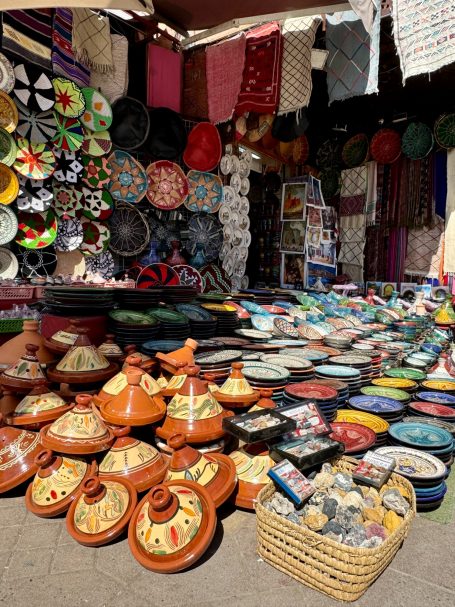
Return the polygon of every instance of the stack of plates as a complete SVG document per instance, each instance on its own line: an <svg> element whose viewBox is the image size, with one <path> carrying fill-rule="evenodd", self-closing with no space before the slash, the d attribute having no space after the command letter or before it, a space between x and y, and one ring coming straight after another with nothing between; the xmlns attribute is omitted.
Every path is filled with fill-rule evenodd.
<svg viewBox="0 0 455 607"><path fill-rule="evenodd" d="M323 337L324 344L330 347L335 348L341 351L349 350L353 341L352 337L345 335L341 335L334 333L327 335Z"/></svg>
<svg viewBox="0 0 455 607"><path fill-rule="evenodd" d="M454 439L451 433L444 429L435 426L431 426L417 422L408 422L404 423L394 424L389 428L388 435L388 440L391 445L395 445L413 448L435 456L446 464L451 464L453 460Z"/></svg>
<svg viewBox="0 0 455 607"><path fill-rule="evenodd" d="M280 406L283 398L283 392L289 380L290 372L284 367L270 363L265 363L261 361L254 361L246 360L242 371L245 377L253 388L259 390L262 388L267 388L271 389L273 393L271 398Z"/></svg>
<svg viewBox="0 0 455 607"><path fill-rule="evenodd" d="M373 370L372 365L372 360L369 356L354 354L347 354L338 356L330 357L328 361L328 365L334 365L353 369L357 369L360 373L360 381L362 386L366 386L370 383Z"/></svg>
<svg viewBox="0 0 455 607"><path fill-rule="evenodd" d="M147 314L151 314L159 320L161 325L160 330L160 336L164 339L179 340L183 340L190 337L190 326L187 316L179 312L165 308L160 308L150 308L146 310Z"/></svg>
<svg viewBox="0 0 455 607"><path fill-rule="evenodd" d="M397 321L393 323L393 327L399 332L403 335L403 340L410 342L415 342L416 338L421 331L418 327L417 323L412 321Z"/></svg>
<svg viewBox="0 0 455 607"><path fill-rule="evenodd" d="M217 331L216 335L223 336L232 335L240 326L240 322L238 317L236 308L228 304L204 303L201 306L217 319Z"/></svg>
<svg viewBox="0 0 455 607"><path fill-rule="evenodd" d="M309 361L295 357L279 354L262 354L260 358L261 361L267 363L271 363L285 368L290 371L289 383L294 383L312 379L314 376L314 369L313 364Z"/></svg>
<svg viewBox="0 0 455 607"><path fill-rule="evenodd" d="M349 398L349 389L348 384L342 381L334 379L313 379L312 383L320 385L328 386L333 388L338 391L337 405L337 409L344 407L346 403Z"/></svg>
<svg viewBox="0 0 455 607"><path fill-rule="evenodd" d="M432 417L409 416L405 416L402 421L405 422L413 422L424 423L429 425L433 425L444 429L451 433L455 439L455 423L445 421Z"/></svg>
<svg viewBox="0 0 455 607"><path fill-rule="evenodd" d="M230 374L231 370L231 363L241 360L242 355L242 351L225 349L219 351L202 353L195 356L195 363L201 368L200 373L203 375L213 375L213 380L217 385L221 386Z"/></svg>
<svg viewBox="0 0 455 607"><path fill-rule="evenodd" d="M252 329L251 320L251 314L237 302L229 300L222 302L225 304L236 309L240 324L240 328L247 329Z"/></svg>
<svg viewBox="0 0 455 607"><path fill-rule="evenodd" d="M114 307L114 289L90 287L46 287L44 293L45 305L54 314L58 314L67 316L73 314L80 316L87 315L93 315L110 310Z"/></svg>
<svg viewBox="0 0 455 607"><path fill-rule="evenodd" d="M283 354L292 356L296 356L312 362L315 364L318 364L328 360L329 356L326 352L316 349L309 347L298 348L294 347L286 347L282 352Z"/></svg>
<svg viewBox="0 0 455 607"><path fill-rule="evenodd" d="M237 329L234 333L251 341L254 344L265 344L272 338L272 334L254 329ZM278 349L278 347L275 348Z"/></svg>
<svg viewBox="0 0 455 607"><path fill-rule="evenodd" d="M338 391L331 387L315 383L311 381L305 381L300 383L290 384L285 387L283 401L283 405L296 404L302 402L306 402L311 401L316 403L324 414L328 422L334 419L336 414L338 397Z"/></svg>
<svg viewBox="0 0 455 607"><path fill-rule="evenodd" d="M177 311L185 315L189 321L191 333L191 337L197 340L202 339L208 339L215 336L217 327L217 319L210 314L211 313L198 305L188 304L177 304L176 307Z"/></svg>
<svg viewBox="0 0 455 607"><path fill-rule="evenodd" d="M183 347L184 345L184 341L176 340L150 340L143 343L141 347L141 351L149 356L154 357L159 352L167 354Z"/></svg>
<svg viewBox="0 0 455 607"><path fill-rule="evenodd" d="M440 404L429 402L411 402L408 406L408 410L410 414L417 416L429 417L438 419L444 421L455 422L455 409Z"/></svg>
<svg viewBox="0 0 455 607"><path fill-rule="evenodd" d="M385 371L384 374L387 377L407 379L410 379L414 381L421 381L426 379L426 373L422 371L417 369L407 368L393 368Z"/></svg>
<svg viewBox="0 0 455 607"><path fill-rule="evenodd" d="M132 309L144 309L148 307L153 307L159 304L162 288L139 289L131 288L120 289L115 289L114 294L115 300L121 308Z"/></svg>
<svg viewBox="0 0 455 607"><path fill-rule="evenodd" d="M357 423L347 422L331 422L332 432L329 437L334 440L343 443L345 447L345 454L352 456L358 459L362 459L366 453L376 442L376 433L370 428Z"/></svg>
<svg viewBox="0 0 455 607"><path fill-rule="evenodd" d="M185 285L178 285L174 286L168 285L163 285L161 298L163 302L171 304L184 303L191 302L195 298L198 293L197 289L193 287Z"/></svg>
<svg viewBox="0 0 455 607"><path fill-rule="evenodd" d="M382 378L373 379L371 383L376 386L383 387L394 388L398 389L403 390L411 394L416 391L418 387L418 383L412 380L395 378L382 377Z"/></svg>
<svg viewBox="0 0 455 607"><path fill-rule="evenodd" d="M455 408L455 396L451 394L447 394L438 392L420 391L422 392L417 392L414 396L414 400L423 401L437 404L446 405L444 406Z"/></svg>
<svg viewBox="0 0 455 607"><path fill-rule="evenodd" d="M160 323L155 317L149 314L133 310L119 310L111 310L108 315L109 320L108 325L109 332L115 335L115 341L122 347L130 344L134 344L139 347L145 342L153 339L158 335L160 328Z"/></svg>
<svg viewBox="0 0 455 607"><path fill-rule="evenodd" d="M359 395L350 398L348 404L349 408L354 410L363 411L374 414L388 422L390 424L398 422L402 420L405 410L405 406L402 402L389 398L378 396L374 396Z"/></svg>
<svg viewBox="0 0 455 607"><path fill-rule="evenodd" d="M383 362L383 354L378 350L373 350L373 351L362 353L371 358L372 370L371 375L371 379L380 378L382 370ZM359 352L351 351L352 354L359 354Z"/></svg>
<svg viewBox="0 0 455 607"><path fill-rule="evenodd" d="M448 472L446 466L437 458L428 453L402 446L389 446L378 448L377 453L391 457L396 461L395 471L409 480L413 486L416 494L417 510L420 511L432 510L439 507L442 503L447 489L445 482Z"/></svg>
<svg viewBox="0 0 455 607"><path fill-rule="evenodd" d="M321 379L339 379L348 385L349 391L349 395L352 396L358 394L362 385L360 371L358 370L343 366L329 365L321 365L315 367L315 377Z"/></svg>
<svg viewBox="0 0 455 607"><path fill-rule="evenodd" d="M432 391L440 392L448 394L455 394L455 380L450 380L446 379L442 380L428 379L421 382L421 387Z"/></svg>
<svg viewBox="0 0 455 607"><path fill-rule="evenodd" d="M407 405L411 401L411 397L406 391L395 388L391 388L371 385L365 387L361 389L361 394L369 396L378 396L388 398L399 401L405 405Z"/></svg>
<svg viewBox="0 0 455 607"><path fill-rule="evenodd" d="M387 444L387 433L390 426L389 423L384 420L380 417L375 415L360 411L356 411L347 409L338 409L336 416L336 422L349 422L359 424L371 429L376 433L376 441L373 447L378 447Z"/></svg>

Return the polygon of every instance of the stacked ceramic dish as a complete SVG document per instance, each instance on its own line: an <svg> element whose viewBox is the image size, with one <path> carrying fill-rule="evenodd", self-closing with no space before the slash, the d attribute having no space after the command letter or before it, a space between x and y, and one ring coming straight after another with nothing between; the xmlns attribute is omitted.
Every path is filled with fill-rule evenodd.
<svg viewBox="0 0 455 607"><path fill-rule="evenodd" d="M294 347L292 346L299 342L289 342L289 346L285 346L285 348L280 352L283 354L304 359L310 361L315 365L320 364L328 360L329 356L326 352L309 347L305 347L301 348Z"/></svg>
<svg viewBox="0 0 455 607"><path fill-rule="evenodd" d="M362 459L368 450L375 445L377 439L376 434L371 428L357 423L336 421L331 423L332 431L328 437L345 445L345 454L354 457L358 459Z"/></svg>
<svg viewBox="0 0 455 607"><path fill-rule="evenodd" d="M353 341L353 338L347 335L341 335L334 333L324 336L323 340L325 345L335 348L341 351L345 351L349 350Z"/></svg>
<svg viewBox="0 0 455 607"><path fill-rule="evenodd" d="M253 388L259 390L262 388L268 388L272 390L272 394L271 398L279 405L281 405L285 387L287 386L290 376L290 371L283 366L260 361L244 360L243 374Z"/></svg>
<svg viewBox="0 0 455 607"><path fill-rule="evenodd" d="M185 342L182 340L151 340L143 343L141 347L141 351L149 356L154 357L158 352L167 353L172 352L183 347Z"/></svg>
<svg viewBox="0 0 455 607"><path fill-rule="evenodd" d="M433 417L426 417L411 415L404 417L402 421L405 422L413 422L422 423L439 427L444 429L451 433L455 440L455 422L444 421L440 419Z"/></svg>
<svg viewBox="0 0 455 607"><path fill-rule="evenodd" d="M190 336L190 327L188 317L181 313L162 307L155 307L145 310L150 315L152 315L160 321L160 337L166 340L168 339L175 340L184 340Z"/></svg>
<svg viewBox="0 0 455 607"><path fill-rule="evenodd" d="M114 298L114 289L90 287L47 287L44 292L44 299L46 307L53 313L67 316L73 314L80 315L91 315L108 310L112 309L115 303Z"/></svg>
<svg viewBox="0 0 455 607"><path fill-rule="evenodd" d="M315 402L319 407L328 421L334 420L338 404L338 392L335 388L308 381L298 383L289 384L285 387L283 401L283 405L287 405L308 402Z"/></svg>
<svg viewBox="0 0 455 607"><path fill-rule="evenodd" d="M371 380L371 375L373 371L372 366L372 360L369 356L353 354L346 354L338 356L329 357L328 362L329 365L335 365L358 370L360 374L360 381L362 386L368 385Z"/></svg>
<svg viewBox="0 0 455 607"><path fill-rule="evenodd" d="M272 333L265 332L255 329L237 329L234 333L242 338L248 339L254 344L265 344L272 339ZM275 347L278 349L278 346Z"/></svg>
<svg viewBox="0 0 455 607"><path fill-rule="evenodd" d="M412 321L397 321L393 323L393 327L402 334L405 341L411 342L415 342L416 338L420 335L421 331L416 322Z"/></svg>
<svg viewBox="0 0 455 607"><path fill-rule="evenodd" d="M373 379L371 383L376 386L394 388L402 390L412 394L416 391L418 387L418 383L412 380L406 379L394 378L382 377Z"/></svg>
<svg viewBox="0 0 455 607"><path fill-rule="evenodd" d="M275 364L283 367L290 371L289 383L294 383L312 379L314 376L314 368L312 363L304 359L283 354L263 354L259 357L262 362Z"/></svg>
<svg viewBox="0 0 455 607"><path fill-rule="evenodd" d="M443 405L455 409L455 395L445 393L429 391L419 391L414 394L414 400L423 401Z"/></svg>
<svg viewBox="0 0 455 607"><path fill-rule="evenodd" d="M233 335L236 330L240 328L240 322L237 313L237 308L228 304L206 303L202 303L202 307L210 313L214 317L217 319L217 330L216 334L220 336L229 335Z"/></svg>
<svg viewBox="0 0 455 607"><path fill-rule="evenodd" d="M323 365L315 366L315 377L319 379L339 379L348 385L349 391L349 395L353 396L358 394L362 386L361 381L361 375L359 370L343 366L333 365L326 364L328 365Z"/></svg>
<svg viewBox="0 0 455 607"><path fill-rule="evenodd" d="M348 407L355 410L367 412L376 415L391 424L401 421L404 415L406 406L405 404L397 400L380 396L359 395L351 397L348 402Z"/></svg>
<svg viewBox="0 0 455 607"><path fill-rule="evenodd" d="M186 316L189 321L192 339L193 338L197 340L202 339L208 339L215 336L217 327L217 319L207 310L198 305L188 304L176 304L176 310Z"/></svg>
<svg viewBox="0 0 455 607"><path fill-rule="evenodd" d="M389 444L412 448L435 456L447 465L451 465L453 461L454 439L451 433L442 428L418 422L405 422L398 424L393 424L388 431L388 438Z"/></svg>
<svg viewBox="0 0 455 607"><path fill-rule="evenodd" d="M171 304L184 303L191 302L196 296L198 292L197 288L190 286L180 284L182 285L164 285L162 288L162 293L161 297L163 302Z"/></svg>
<svg viewBox="0 0 455 607"><path fill-rule="evenodd" d="M395 388L393 388L371 385L361 388L361 394L369 396L377 396L389 398L400 402L407 406L411 399L411 397L406 391Z"/></svg>
<svg viewBox="0 0 455 607"><path fill-rule="evenodd" d="M244 308L238 303L234 301L229 300L222 303L236 309L238 318L240 323L240 328L245 329L251 329L252 326L251 321L251 314Z"/></svg>
<svg viewBox="0 0 455 607"><path fill-rule="evenodd" d="M337 409L344 407L346 403L349 398L349 389L348 384L342 381L334 379L311 379L312 383L320 385L327 386L334 388L338 392L337 405Z"/></svg>
<svg viewBox="0 0 455 607"><path fill-rule="evenodd" d="M200 375L210 379L215 383L220 386L222 385L229 375L231 371L231 363L241 360L242 356L242 350L227 349L219 351L201 353L195 356L195 362L200 368Z"/></svg>
<svg viewBox="0 0 455 607"><path fill-rule="evenodd" d="M408 379L415 381L421 381L426 379L426 373L422 371L417 369L407 368L392 368L388 369L384 372L384 376L393 378Z"/></svg>
<svg viewBox="0 0 455 607"><path fill-rule="evenodd" d="M111 310L108 315L109 320L108 325L109 332L115 335L115 341L122 347L130 344L134 344L140 347L143 343L156 338L160 330L160 323L158 319L150 314L133 310L128 310L119 309L115 310Z"/></svg>
<svg viewBox="0 0 455 607"><path fill-rule="evenodd" d="M379 447L387 444L387 435L390 424L378 416L369 413L347 409L338 409L336 416L336 422L349 422L362 425L374 431L376 435L376 442L374 443L374 447Z"/></svg>
<svg viewBox="0 0 455 607"><path fill-rule="evenodd" d="M128 309L140 309L142 310L148 307L157 306L161 298L162 288L148 289L129 289L131 288L121 289L115 289L114 294L115 300L121 308Z"/></svg>

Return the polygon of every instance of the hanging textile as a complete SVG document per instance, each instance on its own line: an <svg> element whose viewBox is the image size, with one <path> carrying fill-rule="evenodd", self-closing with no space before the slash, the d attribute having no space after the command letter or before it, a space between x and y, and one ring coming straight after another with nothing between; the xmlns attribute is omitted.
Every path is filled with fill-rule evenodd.
<svg viewBox="0 0 455 607"><path fill-rule="evenodd" d="M340 211L340 216L362 214L365 206L367 186L367 167L364 165L359 167L343 170L341 176Z"/></svg>
<svg viewBox="0 0 455 607"><path fill-rule="evenodd" d="M90 81L90 70L76 60L72 48L72 10L64 8L56 8L54 15L52 37L52 69L54 75L66 77L74 81L80 86L88 86Z"/></svg>
<svg viewBox="0 0 455 607"><path fill-rule="evenodd" d="M365 280L379 280L378 275L379 258L384 255L384 251L380 247L380 231L379 227L375 226L373 227L368 227L366 231L366 240L368 244L364 251L365 255L364 268L365 266Z"/></svg>
<svg viewBox="0 0 455 607"><path fill-rule="evenodd" d="M107 99L111 104L121 97L126 96L128 89L129 78L128 61L128 40L125 36L117 34L112 34L111 38L114 69L112 74L108 74L92 71L90 79L90 86L99 90Z"/></svg>
<svg viewBox="0 0 455 607"><path fill-rule="evenodd" d="M410 77L425 73L430 73L455 61L455 15L452 2L445 0L393 0L393 26L395 44L399 57L404 82Z"/></svg>
<svg viewBox="0 0 455 607"><path fill-rule="evenodd" d="M283 39L283 53L281 75L281 87L278 114L283 114L298 110L309 105L312 90L311 53L317 30L322 18L313 16L301 18L289 19L284 22L282 31Z"/></svg>
<svg viewBox="0 0 455 607"><path fill-rule="evenodd" d="M2 13L3 23L2 50L11 56L19 63L26 61L39 66L45 70L51 70L52 30L52 12L49 8L39 10L16 10L6 11Z"/></svg>
<svg viewBox="0 0 455 607"><path fill-rule="evenodd" d="M214 124L225 122L231 118L240 92L245 60L246 37L243 32L238 35L221 43L208 46L206 50L206 69L208 104L208 118Z"/></svg>
<svg viewBox="0 0 455 607"><path fill-rule="evenodd" d="M171 109L177 113L181 113L182 83L182 54L150 42L147 46L147 106L156 108L161 107L165 107Z"/></svg>
<svg viewBox="0 0 455 607"><path fill-rule="evenodd" d="M183 108L183 113L185 117L199 119L208 119L208 98L206 68L206 54L205 49L199 49L185 53L184 62Z"/></svg>
<svg viewBox="0 0 455 607"><path fill-rule="evenodd" d="M365 239L366 217L363 213L358 215L342 216L339 219L339 239L341 244L338 257L338 261L343 264L343 273L349 274L352 280L358 282L363 280L364 257Z"/></svg>
<svg viewBox="0 0 455 607"><path fill-rule="evenodd" d="M77 60L94 71L108 74L112 74L114 70L109 18L104 16L100 18L89 9L83 8L75 8L73 11L73 28L72 32L73 40L73 51Z"/></svg>
<svg viewBox="0 0 455 607"><path fill-rule="evenodd" d="M455 274L455 148L447 151L447 191L445 217L445 231L444 254L444 273L448 273Z"/></svg>
<svg viewBox="0 0 455 607"><path fill-rule="evenodd" d="M399 282L403 281L404 275L404 270L407 246L407 228L394 228L390 230L389 239L389 243L387 263L387 272L386 281Z"/></svg>
<svg viewBox="0 0 455 607"><path fill-rule="evenodd" d="M447 191L447 150L439 150L434 155L434 163L433 167L434 173L434 179L433 184L435 204L435 213L439 216L445 219Z"/></svg>
<svg viewBox="0 0 455 607"><path fill-rule="evenodd" d="M339 12L327 16L327 25L326 44L329 54L326 66L329 101L329 105L337 100L342 100L361 95L365 95L378 92L378 80L380 29L380 11L376 9L371 35L366 31L361 19L353 11ZM378 0L375 1L378 6Z"/></svg>
<svg viewBox="0 0 455 607"><path fill-rule="evenodd" d="M350 5L353 10L362 21L365 29L370 35L373 27L374 19L374 13L377 8L375 0L349 0Z"/></svg>
<svg viewBox="0 0 455 607"><path fill-rule="evenodd" d="M367 169L367 181L366 202L365 206L366 220L368 226L374 225L376 220L377 191L377 161L371 161L366 163Z"/></svg>
<svg viewBox="0 0 455 607"><path fill-rule="evenodd" d="M342 216L339 219L339 241L342 243L351 241L358 242L365 241L366 221L366 216L363 214L356 214L358 215Z"/></svg>
<svg viewBox="0 0 455 607"><path fill-rule="evenodd" d="M407 253L405 263L405 272L406 274L437 278L439 274L443 245L444 229L444 222L442 218L436 217L434 227L424 227L420 229L411 229L408 234Z"/></svg>
<svg viewBox="0 0 455 607"><path fill-rule="evenodd" d="M254 111L260 113L275 113L279 102L282 55L282 38L280 28L277 22L272 22L250 30L246 36L246 42L245 61L241 89L235 111L239 116L247 112Z"/></svg>

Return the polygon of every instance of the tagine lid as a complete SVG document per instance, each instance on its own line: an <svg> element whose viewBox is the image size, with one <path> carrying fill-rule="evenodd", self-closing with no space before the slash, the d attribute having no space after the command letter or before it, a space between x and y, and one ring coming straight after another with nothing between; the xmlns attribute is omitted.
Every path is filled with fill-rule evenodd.
<svg viewBox="0 0 455 607"><path fill-rule="evenodd" d="M98 347L98 352L104 356L108 358L113 358L117 359L123 357L123 352L119 345L115 341L115 334L106 334L106 338L104 342Z"/></svg>
<svg viewBox="0 0 455 607"><path fill-rule="evenodd" d="M8 387L14 388L31 390L37 380L46 380L44 373L36 355L39 346L35 344L26 344L25 347L26 352L12 365L3 371L3 373L0 377L0 383Z"/></svg>
<svg viewBox="0 0 455 607"><path fill-rule="evenodd" d="M69 325L64 330L60 330L55 333L49 338L45 340L45 345L51 350L60 353L65 353L73 346L78 337L77 329L79 325L79 319L69 319Z"/></svg>
<svg viewBox="0 0 455 607"><path fill-rule="evenodd" d="M96 474L97 466L95 461L88 463L84 459L76 457L70 457L53 453L51 450L43 450L35 457L35 463L38 467L38 471L27 489L25 500L27 509L38 516L51 517L61 514L67 510L74 499L81 484L88 476Z"/></svg>
<svg viewBox="0 0 455 607"><path fill-rule="evenodd" d="M276 408L276 403L272 399L273 391L270 389L262 389L258 392L260 392L260 398L256 404L251 407L248 411L248 413L265 409L272 409Z"/></svg>
<svg viewBox="0 0 455 607"><path fill-rule="evenodd" d="M105 476L101 479L97 476L88 476L81 484L78 494L70 506L66 518L66 526L69 533L75 540L84 545L91 546L99 546L107 543L119 536L128 524L137 504L137 492L133 485L126 479L113 476Z"/></svg>
<svg viewBox="0 0 455 607"><path fill-rule="evenodd" d="M142 361L140 356L135 353L126 358L126 364L122 369L122 370L109 380L104 385L98 396L98 399L105 400L117 395L128 385L126 373L129 368L140 368ZM154 396L159 394L161 390L156 380L151 377L145 370L141 378L140 385L149 396Z"/></svg>
<svg viewBox="0 0 455 607"><path fill-rule="evenodd" d="M157 449L149 444L129 436L131 430L129 426L114 428L115 441L110 449L104 456L99 465L99 475L101 479L107 476L125 478L131 482L139 492L145 491L163 480L166 472L168 463Z"/></svg>
<svg viewBox="0 0 455 607"><path fill-rule="evenodd" d="M269 455L269 451L264 443L255 443L257 444L246 445L239 449L232 452L229 456L233 461L235 465L238 479L238 485L234 495L235 506L253 510L256 498L261 489L270 482L267 472L276 464Z"/></svg>
<svg viewBox="0 0 455 607"><path fill-rule="evenodd" d="M134 557L147 569L162 573L173 573L187 568L193 564L204 554L214 537L217 519L215 505L206 488L192 481L179 480L166 482L152 488L148 494L140 501L131 519L128 532L128 542Z"/></svg>
<svg viewBox="0 0 455 607"><path fill-rule="evenodd" d="M38 469L35 463L35 457L42 450L39 433L18 429L8 426L1 426L3 422L2 415L0 417L0 493L7 491L19 485L34 475Z"/></svg>
<svg viewBox="0 0 455 607"><path fill-rule="evenodd" d="M214 397L221 402L226 401L226 402L230 401L241 402L246 405L252 403L253 403L259 399L259 392L253 389L243 374L242 371L244 364L240 362L233 362L231 365L232 370L229 376L221 387L214 393Z"/></svg>
<svg viewBox="0 0 455 607"><path fill-rule="evenodd" d="M106 425L97 412L95 407L91 401L90 395L81 394L76 397L76 405L70 410L52 423L45 426L40 430L42 445L46 448L68 454L88 454L103 451L110 447L115 438L112 430Z"/></svg>
<svg viewBox="0 0 455 607"><path fill-rule="evenodd" d="M77 327L78 336L74 344L56 366L55 370L61 372L68 372L72 373L85 372L91 372L103 370L109 367L109 361L103 355L99 353L95 346L92 345L86 334L88 329L84 327Z"/></svg>
<svg viewBox="0 0 455 607"><path fill-rule="evenodd" d="M234 462L227 456L219 453L203 454L187 444L185 435L181 433L176 433L169 438L167 443L172 452L167 472L165 477L165 481L192 480L205 487L218 507L228 499L237 484L236 470Z"/></svg>
<svg viewBox="0 0 455 607"><path fill-rule="evenodd" d="M157 352L156 357L161 363L165 363L163 367L169 366L171 370L180 367L182 364L187 365L194 365L194 353L198 346L198 342L190 338L188 338L185 342L184 346L172 352L166 353Z"/></svg>
<svg viewBox="0 0 455 607"><path fill-rule="evenodd" d="M21 426L53 421L72 408L73 404L69 404L57 394L49 390L45 378L35 382L35 386L30 393L23 398L18 404L13 412L7 418L7 423L11 425L17 425Z"/></svg>
<svg viewBox="0 0 455 607"><path fill-rule="evenodd" d="M141 378L145 373L142 369L133 367L126 370L126 376L127 384L120 393L108 400L101 403L100 410L102 417L109 423L120 425L140 426L154 423L162 419L166 413L166 405L163 399L159 396L150 396L145 392L141 386Z"/></svg>
<svg viewBox="0 0 455 607"><path fill-rule="evenodd" d="M187 377L187 376L184 370L185 365L183 364L177 367L169 381L166 381L166 387L162 388L162 392L163 396L174 396L183 385Z"/></svg>

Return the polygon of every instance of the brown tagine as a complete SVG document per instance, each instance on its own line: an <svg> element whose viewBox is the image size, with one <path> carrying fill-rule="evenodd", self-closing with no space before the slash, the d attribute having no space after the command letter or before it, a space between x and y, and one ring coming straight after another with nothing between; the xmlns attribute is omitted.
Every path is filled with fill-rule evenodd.
<svg viewBox="0 0 455 607"><path fill-rule="evenodd" d="M4 370L0 377L0 384L5 388L13 390L17 392L26 393L32 390L36 382L42 380L47 381L44 372L36 356L38 346L34 344L25 344L25 353L11 366Z"/></svg>
<svg viewBox="0 0 455 607"><path fill-rule="evenodd" d="M148 373L150 373L158 368L159 364L157 360L141 352L137 351L137 346L133 344L130 344L124 347L125 355L125 362L124 366L128 365L127 361L129 356L133 355L139 357L140 361L139 366Z"/></svg>
<svg viewBox="0 0 455 607"><path fill-rule="evenodd" d="M82 459L55 454L49 450L43 450L35 457L35 464L39 467L35 477L28 487L25 497L26 508L36 515L42 517L52 517L66 512L74 499L82 482L89 476L96 474L97 466L95 461L88 463Z"/></svg>
<svg viewBox="0 0 455 607"><path fill-rule="evenodd" d="M128 524L137 504L137 491L129 480L106 476L102 479L96 476L90 476L83 481L76 497L71 504L66 517L66 525L68 533L78 542L87 546L99 546L110 542L120 535Z"/></svg>
<svg viewBox="0 0 455 607"><path fill-rule="evenodd" d="M230 375L219 389L212 394L222 406L230 408L243 407L251 405L259 400L260 395L258 391L254 390L244 376L242 372L244 365L240 362L233 362L231 365L232 370Z"/></svg>
<svg viewBox="0 0 455 607"><path fill-rule="evenodd" d="M187 376L185 370L185 364L181 364L177 369L175 373L170 378L166 383L166 387L162 389L162 395L165 397L174 397L185 381Z"/></svg>
<svg viewBox="0 0 455 607"><path fill-rule="evenodd" d="M235 464L238 478L237 490L233 493L232 498L237 506L247 509L254 510L254 505L256 497L263 487L271 481L267 474L268 470L276 464L270 457L268 449L265 443L255 443L257 444L246 445L240 449L232 452L229 456Z"/></svg>
<svg viewBox="0 0 455 607"><path fill-rule="evenodd" d="M69 324L64 330L60 330L55 333L49 338L44 340L44 343L48 350L61 356L65 354L74 344L78 336L77 329L79 326L80 321L77 319L70 319Z"/></svg>
<svg viewBox="0 0 455 607"><path fill-rule="evenodd" d="M17 486L31 477L36 473L37 467L35 460L36 455L42 450L40 443L40 434L22 429L18 429L6 426L0 428L0 494ZM0 426L3 422L3 418L0 418Z"/></svg>
<svg viewBox="0 0 455 607"><path fill-rule="evenodd" d="M147 569L160 573L173 573L188 568L202 556L209 546L214 536L217 518L215 505L206 488L192 481L171 481L155 486L138 504L129 524L128 537L129 546L136 560Z"/></svg>
<svg viewBox="0 0 455 607"><path fill-rule="evenodd" d="M115 334L106 334L105 340L98 348L98 352L104 356L110 361L117 361L123 358L124 355L120 347L115 342Z"/></svg>
<svg viewBox="0 0 455 607"><path fill-rule="evenodd" d="M14 411L6 417L6 421L10 425L30 427L32 429L39 429L42 425L55 420L74 406L73 404L68 404L57 394L49 390L45 379L35 381L35 388L19 402Z"/></svg>
<svg viewBox="0 0 455 607"><path fill-rule="evenodd" d="M23 332L3 344L0 348L0 368L4 368L13 365L18 358L24 353L26 344L32 344L38 346L36 352L38 361L43 365L47 365L55 361L55 355L46 348L44 339L39 333L39 323L35 320L24 320L23 325Z"/></svg>
<svg viewBox="0 0 455 607"><path fill-rule="evenodd" d="M185 341L185 343L183 347L167 354L158 352L155 357L159 360L162 369L172 374L175 374L179 368L183 366L194 365L194 352L196 351L198 344L195 340L190 338Z"/></svg>
<svg viewBox="0 0 455 607"><path fill-rule="evenodd" d="M249 413L263 409L272 409L276 408L276 403L272 399L273 391L270 389L260 389L260 395L261 397L257 403L251 407L248 411Z"/></svg>
<svg viewBox="0 0 455 607"><path fill-rule="evenodd" d="M13 412L21 400L19 395L16 395L16 393L10 390L2 390L0 398L0 414L4 419Z"/></svg>

